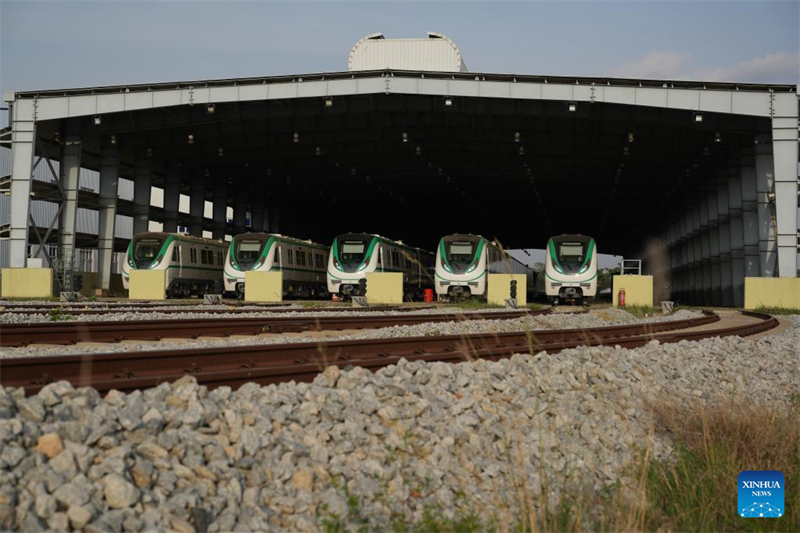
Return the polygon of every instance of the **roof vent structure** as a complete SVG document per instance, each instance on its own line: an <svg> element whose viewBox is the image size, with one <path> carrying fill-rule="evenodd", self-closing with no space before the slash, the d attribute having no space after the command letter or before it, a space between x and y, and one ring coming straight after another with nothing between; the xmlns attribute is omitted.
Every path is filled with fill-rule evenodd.
<svg viewBox="0 0 800 533"><path fill-rule="evenodd" d="M452 40L443 34L436 32L428 32L426 38L398 39L386 39L382 33L376 33L365 36L356 43L351 50L348 60L348 71L380 70L385 69L442 72L468 72L467 68L462 58L459 48Z"/></svg>

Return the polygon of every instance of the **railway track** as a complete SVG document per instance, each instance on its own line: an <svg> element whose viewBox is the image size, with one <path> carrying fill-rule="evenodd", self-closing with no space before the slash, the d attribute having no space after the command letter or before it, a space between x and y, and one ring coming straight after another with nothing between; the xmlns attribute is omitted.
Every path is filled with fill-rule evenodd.
<svg viewBox="0 0 800 533"><path fill-rule="evenodd" d="M716 314L705 312L703 317L676 321L600 328L454 336L424 337L210 348L182 350L161 350L136 353L119 353L30 358L0 358L0 382L5 386L24 387L26 394L33 394L49 383L65 379L75 386L91 386L102 392L114 389L126 391L150 387L191 375L208 387L228 386L237 387L250 381L265 384L289 381L310 381L327 365L339 366L358 365L373 371L397 363L402 357L411 360L458 362L480 358L495 360L518 353L534 353L542 350L552 353L579 346L616 345L628 348L640 347L654 339L666 343L720 336L747 336L777 327L779 321L768 315L744 312L758 321L733 327L680 331L720 321Z"/></svg>
<svg viewBox="0 0 800 533"><path fill-rule="evenodd" d="M8 324L3 324L0 339L0 347L17 347L32 344L73 344L79 342L118 342L124 340L160 340L166 338L188 338L275 333L355 329L372 329L393 326L460 320L511 319L529 315L533 316L548 313L549 309L537 311L520 310L484 313L405 314L401 315L353 316L319 316L305 318L301 316L245 318L226 318L158 320L108 321L83 322L79 321Z"/></svg>
<svg viewBox="0 0 800 533"><path fill-rule="evenodd" d="M151 313L174 314L185 313L208 314L241 314L265 312L275 313L360 312L395 311L400 312L413 311L433 308L430 306L409 307L397 306L365 307L361 308L349 307L274 308L269 305L259 305L259 309L244 309L239 306L232 306L226 309L210 309L200 306L196 309L175 309L170 306L152 307L139 306L127 309L123 305L116 308L89 307L77 308L60 308L63 313L74 316L93 315L107 315L117 313ZM14 308L0 310L0 314L15 315L45 314L60 307L51 307L49 308L27 308L18 310Z"/></svg>

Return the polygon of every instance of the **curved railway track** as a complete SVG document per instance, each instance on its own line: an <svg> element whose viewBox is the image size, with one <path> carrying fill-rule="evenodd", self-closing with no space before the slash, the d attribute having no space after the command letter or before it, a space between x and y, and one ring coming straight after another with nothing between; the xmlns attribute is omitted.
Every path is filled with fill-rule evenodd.
<svg viewBox="0 0 800 533"><path fill-rule="evenodd" d="M361 308L353 307L321 307L293 308L275 307L268 305L253 304L258 307L245 309L235 305L225 309L216 308L210 309L198 305L196 309L176 309L171 306L136 306L128 309L123 306L113 308L93 307L84 307L80 308L64 307L60 308L64 314L73 316L94 315L110 315L116 313L150 313L173 314L185 313L206 314L226 314L271 313L363 312L367 313L385 311L407 312L428 309L433 306L407 307L395 306L365 307ZM23 316L33 314L46 314L60 307L55 306L46 308L26 308L18 310L14 308L7 308L0 311L0 316L5 315Z"/></svg>
<svg viewBox="0 0 800 533"><path fill-rule="evenodd" d="M61 380L68 380L75 386L91 386L100 391L115 389L126 391L150 387L191 375L208 387L228 386L237 387L250 381L265 384L289 381L310 381L327 365L345 366L357 364L373 371L398 362L402 358L413 360L455 362L483 358L495 360L518 353L534 353L542 350L552 353L579 346L616 345L628 348L640 347L654 339L666 343L720 336L747 336L777 327L779 321L768 315L744 312L759 321L733 327L680 331L720 321L715 313L705 312L703 317L677 321L598 328L455 336L421 337L224 347L181 350L158 350L135 353L119 353L48 357L0 359L0 383L6 386L24 387L26 394L33 394L49 383Z"/></svg>
<svg viewBox="0 0 800 533"><path fill-rule="evenodd" d="M0 347L17 347L32 344L73 344L79 342L118 342L122 340L160 340L166 338L194 338L205 336L253 335L263 333L276 333L354 329L372 329L385 327L461 320L512 319L528 315L533 316L548 313L550 309L536 311L521 310L484 313L406 314L366 316L326 316L306 317L298 316L276 317L216 318L165 320L96 321L79 321L3 324L0 339Z"/></svg>

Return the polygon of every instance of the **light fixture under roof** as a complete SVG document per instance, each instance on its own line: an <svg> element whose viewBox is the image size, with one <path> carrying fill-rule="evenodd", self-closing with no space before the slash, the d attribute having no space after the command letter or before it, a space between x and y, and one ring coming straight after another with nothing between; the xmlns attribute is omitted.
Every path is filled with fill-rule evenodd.
<svg viewBox="0 0 800 533"><path fill-rule="evenodd" d="M577 102L571 101L573 102L568 102L567 106L567 110L570 112L576 112L577 108Z"/></svg>
<svg viewBox="0 0 800 533"><path fill-rule="evenodd" d="M515 132L514 135L514 142L520 142L521 138L521 133L519 132Z"/></svg>
<svg viewBox="0 0 800 533"><path fill-rule="evenodd" d="M100 125L102 122L102 118L100 115L96 115L93 117L93 121L94 125Z"/></svg>
<svg viewBox="0 0 800 533"><path fill-rule="evenodd" d="M409 139L408 133L407 132L403 132L402 135L402 142L407 143Z"/></svg>
<svg viewBox="0 0 800 533"><path fill-rule="evenodd" d="M293 134L292 141L294 143L299 143L300 137L299 133L298 132L294 132Z"/></svg>
<svg viewBox="0 0 800 533"><path fill-rule="evenodd" d="M211 103L210 103L206 105L206 112L209 114L214 114L215 112L215 104Z"/></svg>
<svg viewBox="0 0 800 533"><path fill-rule="evenodd" d="M693 115L693 122L698 123L702 123L703 121L703 114L700 112L694 112Z"/></svg>
<svg viewBox="0 0 800 533"><path fill-rule="evenodd" d="M188 144L194 144L195 139L193 134L188 134L187 141Z"/></svg>
<svg viewBox="0 0 800 533"><path fill-rule="evenodd" d="M116 145L117 143L117 138L115 134L112 134L110 137L110 141L111 145Z"/></svg>
<svg viewBox="0 0 800 533"><path fill-rule="evenodd" d="M218 155L219 157L223 157L224 155L224 151L223 147L219 147L218 150Z"/></svg>
<svg viewBox="0 0 800 533"><path fill-rule="evenodd" d="M325 97L324 100L324 104L326 108L330 108L333 107L333 99L330 97Z"/></svg>
<svg viewBox="0 0 800 533"><path fill-rule="evenodd" d="M721 142L721 134L718 132L715 133L714 141L718 143Z"/></svg>
<svg viewBox="0 0 800 533"><path fill-rule="evenodd" d="M519 149L519 155L524 155L524 146L520 146Z"/></svg>
<svg viewBox="0 0 800 533"><path fill-rule="evenodd" d="M628 135L627 139L629 143L633 143L635 141L635 137L633 132L629 132Z"/></svg>
<svg viewBox="0 0 800 533"><path fill-rule="evenodd" d="M315 154L316 156L320 156L321 154L321 148L318 146L316 146L315 149Z"/></svg>
<svg viewBox="0 0 800 533"><path fill-rule="evenodd" d="M421 148L420 146L416 146L415 150L415 154L418 156L421 155Z"/></svg>
<svg viewBox="0 0 800 533"><path fill-rule="evenodd" d="M446 97L444 97L444 105L448 107L452 106L453 102L452 98L448 96Z"/></svg>

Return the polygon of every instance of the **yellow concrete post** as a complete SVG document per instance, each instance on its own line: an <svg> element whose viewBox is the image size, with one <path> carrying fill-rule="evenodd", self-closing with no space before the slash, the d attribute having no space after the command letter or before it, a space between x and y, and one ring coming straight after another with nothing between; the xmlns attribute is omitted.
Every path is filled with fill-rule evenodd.
<svg viewBox="0 0 800 533"><path fill-rule="evenodd" d="M281 271L273 272L246 271L245 276L245 302L282 302L283 298L283 276Z"/></svg>
<svg viewBox="0 0 800 533"><path fill-rule="evenodd" d="M624 289L626 294L625 301L625 306L642 306L653 307L653 276L647 275L615 275L613 278L613 286L612 290L613 302L613 306L618 306L618 296L620 289Z"/></svg>
<svg viewBox="0 0 800 533"><path fill-rule="evenodd" d="M487 285L487 304L492 305L500 305L504 306L507 299L511 298L510 289L512 280L517 281L517 292L516 297L518 306L521 307L527 306L527 297L526 276L523 274L488 274Z"/></svg>
<svg viewBox="0 0 800 533"><path fill-rule="evenodd" d="M382 273L370 273L366 275L367 283L367 292L366 296L368 304L401 304L403 301L403 274L398 272L384 272Z"/></svg>
<svg viewBox="0 0 800 533"><path fill-rule="evenodd" d="M131 270L129 289L129 299L134 300L166 300L166 270Z"/></svg>
<svg viewBox="0 0 800 533"><path fill-rule="evenodd" d="M53 270L49 268L6 268L2 270L2 286L0 290L0 294L4 297L11 298L49 298L54 296L53 291Z"/></svg>
<svg viewBox="0 0 800 533"><path fill-rule="evenodd" d="M800 309L800 278L775 278L745 277L745 298L744 307L747 309L756 309L760 307L776 307Z"/></svg>

